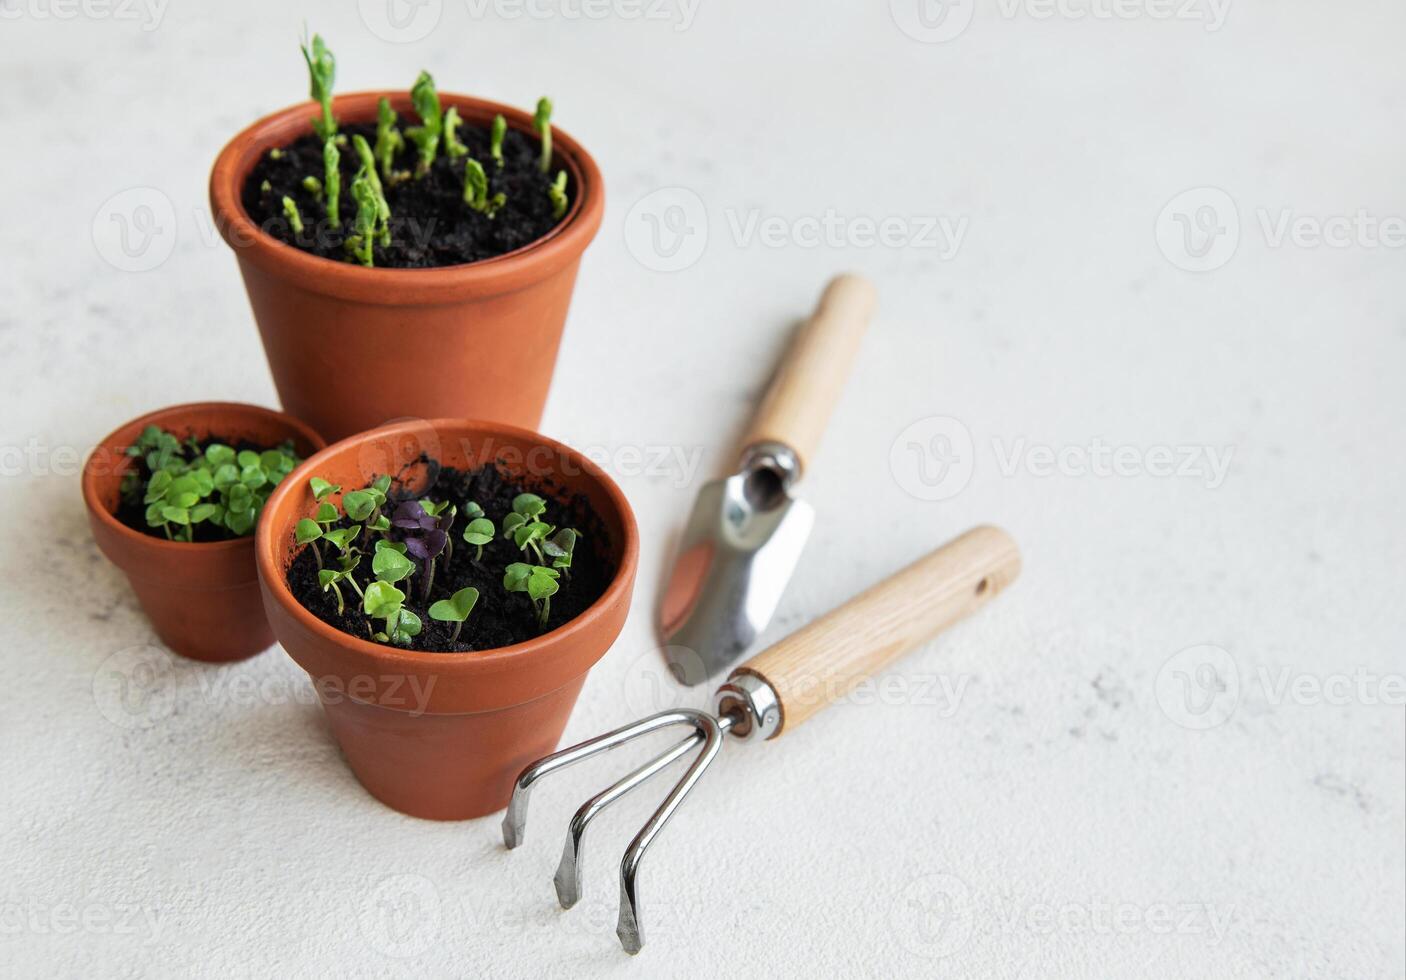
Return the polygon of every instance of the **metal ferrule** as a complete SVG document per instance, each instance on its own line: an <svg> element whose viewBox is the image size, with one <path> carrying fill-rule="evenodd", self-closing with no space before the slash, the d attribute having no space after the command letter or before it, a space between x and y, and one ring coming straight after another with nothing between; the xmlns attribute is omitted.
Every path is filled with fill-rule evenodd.
<svg viewBox="0 0 1406 980"><path fill-rule="evenodd" d="M746 741L760 741L772 738L779 732L782 720L781 704L774 688L760 676L745 672L735 672L715 693L715 710L720 717L732 717L736 719L730 728L730 734Z"/></svg>
<svg viewBox="0 0 1406 980"><path fill-rule="evenodd" d="M743 471L767 470L773 473L780 482L782 490L788 490L801 476L801 464L799 458L793 449L783 443L775 442L760 442L747 447L741 454L740 467Z"/></svg>

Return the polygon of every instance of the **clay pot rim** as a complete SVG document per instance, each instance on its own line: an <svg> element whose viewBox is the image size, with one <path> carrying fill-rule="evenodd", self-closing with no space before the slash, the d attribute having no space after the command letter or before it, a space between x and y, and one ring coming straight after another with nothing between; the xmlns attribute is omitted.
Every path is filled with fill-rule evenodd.
<svg viewBox="0 0 1406 980"><path fill-rule="evenodd" d="M275 541L273 521L260 520L255 533L255 556L258 573L265 590L303 629L359 658L365 658L389 668L410 672L417 668L452 668L459 672L480 670L498 672L547 648L567 646L577 635L587 633L616 601L627 596L637 568L639 547L637 522L627 499L612 477L582 453L554 439L523 427L483 420L442 418L394 423L358 433L330 445L309 457L280 483L266 502L265 513L272 514L282 505L282 498L304 486L321 460L356 443L421 430L427 425L438 433L449 427L470 427L477 433L534 441L569 459L603 489L620 516L623 533L617 570L606 590L581 614L553 630L523 642L486 650L459 652L416 651L368 641L327 625L298 602L286 584L280 559L287 546Z"/></svg>
<svg viewBox="0 0 1406 980"><path fill-rule="evenodd" d="M278 240L258 227L242 205L242 188L249 171L268 149L306 131L318 105L309 100L266 115L242 130L221 151L212 168L209 190L217 230L236 254L283 278L295 279L315 289L379 305L401 305L510 291L520 286L525 266L565 265L583 252L599 228L604 212L603 180L594 159L575 139L554 124L552 128L554 161L568 172L578 190L564 219L543 237L502 255L469 263L420 269L368 268L311 254ZM500 112L512 127L531 134L531 114L505 104L452 92L440 92L441 104L457 107L466 122L485 123ZM400 111L410 108L408 91L378 90L335 95L334 110L343 122L374 121L377 101L384 96ZM529 278L539 278L542 273L534 271Z"/></svg>
<svg viewBox="0 0 1406 980"><path fill-rule="evenodd" d="M319 452L326 447L325 440L307 424L289 414L262 406L239 402L210 401L184 403L148 412L119 426L99 441L84 463L81 478L81 490L86 507L104 525L133 547L150 549L150 553L201 553L212 554L249 547L255 537L255 532L228 540L205 542L179 542L146 534L123 524L99 499L97 487L98 475L94 469L95 461L103 452L117 458L133 436L128 433L138 433L148 425L157 423L168 430L178 425L183 417L199 412L222 411L280 422L303 438Z"/></svg>

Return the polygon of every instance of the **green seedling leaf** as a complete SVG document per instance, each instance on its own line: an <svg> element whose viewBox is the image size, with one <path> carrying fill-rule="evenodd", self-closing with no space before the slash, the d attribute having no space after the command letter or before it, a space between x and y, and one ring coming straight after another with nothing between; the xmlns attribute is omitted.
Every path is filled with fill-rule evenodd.
<svg viewBox="0 0 1406 980"><path fill-rule="evenodd" d="M332 493L338 492L341 488L339 485L335 485L322 478L314 476L309 479L309 486L316 501L321 501L327 496Z"/></svg>
<svg viewBox="0 0 1406 980"><path fill-rule="evenodd" d="M505 164L502 149L507 127L505 117L498 113L492 123L490 137L490 154L497 167L501 168Z"/></svg>
<svg viewBox="0 0 1406 980"><path fill-rule="evenodd" d="M527 523L528 519L522 515L517 513L509 513L503 520L503 536L506 538L511 538L516 530Z"/></svg>
<svg viewBox="0 0 1406 980"><path fill-rule="evenodd" d="M229 461L218 466L213 475L213 482L215 489L222 491L228 491L235 485L239 483L240 472L236 465Z"/></svg>
<svg viewBox="0 0 1406 980"><path fill-rule="evenodd" d="M534 601L539 601L547 598L557 593L559 589L557 570L540 566L534 566L533 571L527 582L527 592Z"/></svg>
<svg viewBox="0 0 1406 980"><path fill-rule="evenodd" d="M237 511L227 510L225 517L225 525L235 536L242 536L248 534L253 527L258 513L251 508L244 511Z"/></svg>
<svg viewBox="0 0 1406 980"><path fill-rule="evenodd" d="M448 599L440 600L431 605L428 611L430 618L443 622L463 622L469 616L479 597L477 588L467 587L456 592Z"/></svg>
<svg viewBox="0 0 1406 980"><path fill-rule="evenodd" d="M393 583L407 579L417 570L414 562L398 551L389 548L377 550L373 556L372 572L380 582Z"/></svg>
<svg viewBox="0 0 1406 980"><path fill-rule="evenodd" d="M338 615L343 614L345 609L344 597L340 590L338 583L345 577L347 573L329 569L321 569L318 574L319 583L323 592L332 591L336 597Z"/></svg>
<svg viewBox="0 0 1406 980"><path fill-rule="evenodd" d="M374 489L380 493L383 499L389 491L392 482L390 475L383 475L376 478L373 482L370 489Z"/></svg>
<svg viewBox="0 0 1406 980"><path fill-rule="evenodd" d="M464 541L477 548L476 560L482 561L483 546L491 542L495 533L495 528L492 521L484 517L477 517L467 524L462 535Z"/></svg>
<svg viewBox="0 0 1406 980"><path fill-rule="evenodd" d="M388 183L393 183L398 176L393 169L395 156L404 145L404 138L396 127L397 115L387 99L383 97L378 100L376 139L374 150L374 158L379 164L382 175Z"/></svg>
<svg viewBox="0 0 1406 980"><path fill-rule="evenodd" d="M485 512L480 505L473 501L467 501L464 506L464 514L467 519L471 520L485 516Z"/></svg>
<svg viewBox="0 0 1406 980"><path fill-rule="evenodd" d="M191 523L189 511L185 506L173 506L168 504L163 506L161 510L161 515L164 521L181 525L187 525Z"/></svg>
<svg viewBox="0 0 1406 980"><path fill-rule="evenodd" d="M374 581L365 588L363 596L363 612L372 618L389 619L399 611L405 599L405 594L393 585L383 581Z"/></svg>
<svg viewBox="0 0 1406 980"><path fill-rule="evenodd" d="M402 555L406 554L407 548L405 542L397 542L384 539L380 539L375 543L374 550L379 553L384 550L393 551Z"/></svg>
<svg viewBox="0 0 1406 980"><path fill-rule="evenodd" d="M317 522L307 517L299 520L295 526L295 541L299 544L306 544L317 540L323 536L323 530Z"/></svg>
<svg viewBox="0 0 1406 980"><path fill-rule="evenodd" d="M406 129L405 136L417 146L419 157L416 169L416 177L422 177L428 173L436 158L443 129L443 120L440 103L432 76L422 69L411 90L412 103L421 120L421 125Z"/></svg>
<svg viewBox="0 0 1406 980"><path fill-rule="evenodd" d="M393 620L388 620L388 638L394 643L408 646L414 636L418 635L422 630L422 623L416 614L407 609L400 608Z"/></svg>
<svg viewBox="0 0 1406 980"><path fill-rule="evenodd" d="M513 512L527 518L534 518L545 512L546 506L545 500L539 496L531 493L525 493L515 496L513 503Z"/></svg>
<svg viewBox="0 0 1406 980"><path fill-rule="evenodd" d="M206 502L198 504L189 510L189 519L191 524L197 524L211 519L218 513L222 514L218 505Z"/></svg>
<svg viewBox="0 0 1406 980"><path fill-rule="evenodd" d="M527 582L531 575L532 566L526 563L515 562L508 565L505 570L503 581L504 588L510 592L526 591Z"/></svg>
<svg viewBox="0 0 1406 980"><path fill-rule="evenodd" d="M236 461L241 468L258 465L260 459L259 454L251 450L242 450L237 454Z"/></svg>
<svg viewBox="0 0 1406 980"><path fill-rule="evenodd" d="M212 443L204 451L205 460L210 466L218 468L226 464L233 463L236 455L234 449L224 444Z"/></svg>
<svg viewBox="0 0 1406 980"><path fill-rule="evenodd" d="M343 495L342 504L345 511L350 518L357 521L366 521L377 506L377 501L371 494L363 490L349 492Z"/></svg>
<svg viewBox="0 0 1406 980"><path fill-rule="evenodd" d="M331 544L340 552L345 552L352 541L358 536L362 529L360 525L353 526L333 531L327 531L322 535L323 539Z"/></svg>
<svg viewBox="0 0 1406 980"><path fill-rule="evenodd" d="M144 496L144 502L148 504L163 499L174 481L169 471L161 470L154 473L148 482L146 492Z"/></svg>
<svg viewBox="0 0 1406 980"><path fill-rule="evenodd" d="M268 482L267 474L257 462L242 469L239 480L250 490L257 490Z"/></svg>
<svg viewBox="0 0 1406 980"><path fill-rule="evenodd" d="M310 46L306 39L300 44L310 77L310 96L321 104L321 118L314 118L311 123L319 139L325 142L337 134L337 124L330 108L335 77L335 58L320 36L314 34Z"/></svg>
<svg viewBox="0 0 1406 980"><path fill-rule="evenodd" d="M552 102L546 97L542 97L537 104L533 122L534 127L539 137L541 147L540 151L539 168L542 173L549 173L552 154L552 142L550 121L552 112Z"/></svg>
<svg viewBox="0 0 1406 980"><path fill-rule="evenodd" d="M327 502L319 503L314 519L319 524L326 525L336 521L339 515L335 506Z"/></svg>

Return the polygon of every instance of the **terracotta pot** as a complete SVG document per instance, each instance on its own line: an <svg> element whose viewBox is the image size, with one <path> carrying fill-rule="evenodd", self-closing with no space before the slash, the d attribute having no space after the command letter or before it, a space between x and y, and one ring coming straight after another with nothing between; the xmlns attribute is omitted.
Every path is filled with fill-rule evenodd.
<svg viewBox="0 0 1406 980"><path fill-rule="evenodd" d="M604 206L603 180L593 158L565 132L553 128L554 168L566 169L575 192L566 216L548 235L527 246L494 259L435 269L370 269L305 253L260 231L243 208L241 194L245 178L265 151L308 132L314 105L308 102L265 117L234 138L217 157L209 185L215 223L236 254L283 407L335 440L400 418L476 417L535 429L541 418L581 255L600 227ZM531 133L531 116L507 105L441 92L443 106L456 106L467 123L487 125L500 112L510 126ZM384 94L401 115L413 112L406 92L369 92L336 97L333 110L341 123L374 121L377 99ZM433 354L426 370L425 351Z"/></svg>
<svg viewBox="0 0 1406 980"><path fill-rule="evenodd" d="M636 573L638 541L634 516L620 489L603 471L573 449L524 429L479 421L437 420L393 424L338 442L309 459L270 497L257 535L256 554L268 618L280 643L314 680L332 731L355 775L376 798L402 812L430 819L464 819L483 815L505 807L514 781L525 764L555 749L587 673L617 638L627 616ZM309 476L321 476L349 490L365 486L382 473L402 473L411 484L426 477L422 454L451 467L468 468L495 461L533 483L546 478L545 493L583 494L603 524L616 572L605 593L581 615L553 631L521 644L470 653L416 652L355 637L325 624L296 601L285 580L296 551L294 524L316 509L307 485Z"/></svg>
<svg viewBox="0 0 1406 980"><path fill-rule="evenodd" d="M161 641L178 654L201 661L229 661L247 658L269 647L274 640L261 605L254 555L254 536L209 543L174 542L129 528L114 516L119 504L122 478L135 463L125 452L147 425L157 425L180 436L215 437L273 447L291 439L300 457L322 449L326 442L307 425L283 413L248 404L209 402L174 406L133 419L107 436L87 459L80 482L92 532L100 550L124 572Z"/></svg>

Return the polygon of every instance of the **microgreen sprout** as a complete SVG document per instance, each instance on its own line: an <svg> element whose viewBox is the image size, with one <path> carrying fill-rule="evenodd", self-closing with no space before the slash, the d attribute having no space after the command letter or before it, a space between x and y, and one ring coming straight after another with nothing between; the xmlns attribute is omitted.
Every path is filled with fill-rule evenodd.
<svg viewBox="0 0 1406 980"><path fill-rule="evenodd" d="M503 581L504 588L510 592L525 592L536 608L540 627L545 627L550 614L550 597L559 590L558 578L560 574L555 568L516 562L507 566Z"/></svg>
<svg viewBox="0 0 1406 980"><path fill-rule="evenodd" d="M504 164L503 149L503 143L507 128L506 120L502 114L496 114L492 123L490 134L490 155L500 169Z"/></svg>
<svg viewBox="0 0 1406 980"><path fill-rule="evenodd" d="M467 155L469 150L457 136L457 129L462 121L456 107L451 106L445 113L443 123L443 130L445 149L448 156L452 159Z"/></svg>
<svg viewBox="0 0 1406 980"><path fill-rule="evenodd" d="M513 511L504 518L503 524L504 536L512 539L518 548L524 551L531 550L540 562L545 560L541 543L556 529L538 519L545 511L546 504L542 497L529 493L523 493L514 498Z"/></svg>
<svg viewBox="0 0 1406 980"><path fill-rule="evenodd" d="M450 645L457 642L463 623L469 616L479 597L479 591L471 586L457 591L448 599L437 601L430 606L428 614L434 621L451 622L455 624L449 640Z"/></svg>
<svg viewBox="0 0 1406 980"><path fill-rule="evenodd" d="M377 580L389 584L393 584L406 580L416 572L416 565L405 555L406 546L402 543L379 539L374 548L372 571Z"/></svg>
<svg viewBox="0 0 1406 980"><path fill-rule="evenodd" d="M542 173L549 172L552 153L551 125L552 103L547 97L542 97L537 104L533 122L534 128L538 134L541 148L539 163L539 168Z"/></svg>
<svg viewBox="0 0 1406 980"><path fill-rule="evenodd" d="M320 140L326 142L337 134L337 124L331 109L332 92L335 78L335 58L319 35L313 34L310 47L306 39L301 44L301 49L309 70L311 98L321 103L322 116L311 120L314 130Z"/></svg>
<svg viewBox="0 0 1406 980"><path fill-rule="evenodd" d="M400 175L392 169L395 155L404 145L404 138L396 126L397 114L391 106L387 98L383 97L378 100L378 112L374 155L387 182L393 183Z"/></svg>
<svg viewBox="0 0 1406 980"><path fill-rule="evenodd" d="M289 196L284 195L282 199L282 208L285 217L288 221L292 232L296 237L302 235L304 231L304 225L295 201Z"/></svg>
<svg viewBox="0 0 1406 980"><path fill-rule="evenodd" d="M309 479L309 488L314 496L314 500L320 503L329 495L337 492L341 489L340 485L333 484L322 478L314 476Z"/></svg>
<svg viewBox="0 0 1406 980"><path fill-rule="evenodd" d="M569 580L575 546L580 536L578 532L571 528L563 528L555 533L552 537L543 542L542 549L546 557L552 559L552 567L561 570Z"/></svg>
<svg viewBox="0 0 1406 980"><path fill-rule="evenodd" d="M490 198L488 194L488 178L481 164L472 157L467 157L465 164L465 184L463 200L471 208L491 218L507 202L504 192L498 192Z"/></svg>
<svg viewBox="0 0 1406 980"><path fill-rule="evenodd" d="M464 530L462 537L465 542L476 547L475 561L482 561L483 547L492 541L496 531L493 523L490 519L480 516L469 521Z"/></svg>
<svg viewBox="0 0 1406 980"><path fill-rule="evenodd" d="M548 196L552 206L553 218L560 219L566 212L568 205L568 199L566 194L567 174L565 170L560 170L553 183L548 189Z"/></svg>
<svg viewBox="0 0 1406 980"><path fill-rule="evenodd" d="M250 450L239 452L224 443L211 442L202 449L197 439L189 439L185 442L157 426L148 426L126 453L144 463L149 474L144 479L137 470L127 473L120 488L124 498L143 504L146 525L154 529L160 527L167 538L194 542L196 529L203 524L225 531L224 537L238 537L249 534L271 490L298 462L289 444L261 453Z"/></svg>
<svg viewBox="0 0 1406 980"><path fill-rule="evenodd" d="M380 210L378 197L363 168L352 182L351 193L356 206L354 225L355 233L347 238L346 246L359 263L366 267L374 266L373 246L379 221Z"/></svg>
<svg viewBox="0 0 1406 980"><path fill-rule="evenodd" d="M421 589L423 597L427 599L432 588L436 560L448 543L448 535L441 529L439 516L427 512L420 501L405 501L398 506L391 520L392 525L403 532L403 541L408 555L425 563Z"/></svg>
<svg viewBox="0 0 1406 980"><path fill-rule="evenodd" d="M416 176L421 177L428 173L436 157L443 129L443 120L440 103L432 76L422 69L411 90L412 103L421 120L421 125L406 129L405 134L417 147L419 158L416 169Z"/></svg>
<svg viewBox="0 0 1406 980"><path fill-rule="evenodd" d="M340 588L340 583L344 582L351 585L358 595L364 599L364 593L354 577L354 572L359 562L359 555L353 547L342 555L339 569L321 568L318 573L318 580L323 592L332 591L336 597L338 615L343 614L345 609L344 598ZM333 535L341 532L334 532L326 536L328 540L333 540Z"/></svg>
<svg viewBox="0 0 1406 980"><path fill-rule="evenodd" d="M340 153L334 140L329 140L324 143L323 151L324 165L324 178L321 185L325 190L325 205L330 227L341 228L339 200L341 184L340 167Z"/></svg>
<svg viewBox="0 0 1406 980"><path fill-rule="evenodd" d="M405 593L385 581L376 581L367 586L363 595L363 612L369 617L385 620L385 629L374 634L373 638L380 642L391 642L401 645L409 645L413 637L421 632L422 623L414 613L404 608Z"/></svg>
<svg viewBox="0 0 1406 980"><path fill-rule="evenodd" d="M322 201L323 187L322 181L317 177L313 175L308 175L302 179L301 186L318 200Z"/></svg>

